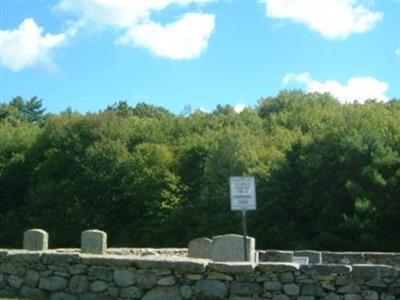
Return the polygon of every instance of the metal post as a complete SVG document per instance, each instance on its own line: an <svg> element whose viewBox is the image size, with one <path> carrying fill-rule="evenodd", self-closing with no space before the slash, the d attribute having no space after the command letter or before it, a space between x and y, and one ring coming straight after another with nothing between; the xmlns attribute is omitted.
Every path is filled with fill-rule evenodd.
<svg viewBox="0 0 400 300"><path fill-rule="evenodd" d="M244 261L248 261L247 246L247 231L246 214L246 208L243 208L242 212L242 216L243 232L243 236L244 254Z"/></svg>

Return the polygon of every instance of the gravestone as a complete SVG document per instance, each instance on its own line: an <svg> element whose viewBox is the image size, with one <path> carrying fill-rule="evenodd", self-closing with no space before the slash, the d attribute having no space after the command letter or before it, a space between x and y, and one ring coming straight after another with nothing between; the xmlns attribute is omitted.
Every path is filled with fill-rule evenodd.
<svg viewBox="0 0 400 300"><path fill-rule="evenodd" d="M317 251L309 250L301 250L297 251L294 251L294 255L297 256L304 257L308 257L309 259L309 264L321 264L322 262L322 256L321 252Z"/></svg>
<svg viewBox="0 0 400 300"><path fill-rule="evenodd" d="M36 251L44 251L48 250L48 234L46 231L39 229L31 229L24 232L23 241L23 247L25 250Z"/></svg>
<svg viewBox="0 0 400 300"><path fill-rule="evenodd" d="M192 240L191 240L188 245L188 257L210 259L211 253L212 244L212 240L207 238L197 238Z"/></svg>
<svg viewBox="0 0 400 300"><path fill-rule="evenodd" d="M82 232L81 237L81 251L82 253L93 254L104 254L106 253L107 245L107 235L105 232L98 230L87 230Z"/></svg>
<svg viewBox="0 0 400 300"><path fill-rule="evenodd" d="M242 235L230 234L226 234L228 235L214 236L212 239L213 242L211 250L211 259L214 261L220 261L241 262L245 261L244 256L244 244ZM251 237L247 237L247 243L246 241L247 248L248 262L254 262L256 258L255 243L255 239Z"/></svg>

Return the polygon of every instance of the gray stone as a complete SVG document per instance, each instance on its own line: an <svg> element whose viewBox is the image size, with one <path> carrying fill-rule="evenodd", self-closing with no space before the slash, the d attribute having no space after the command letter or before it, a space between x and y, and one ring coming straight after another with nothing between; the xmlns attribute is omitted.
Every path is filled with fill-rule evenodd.
<svg viewBox="0 0 400 300"><path fill-rule="evenodd" d="M290 299L287 295L281 294L277 295L274 295L272 298L272 300L290 300Z"/></svg>
<svg viewBox="0 0 400 300"><path fill-rule="evenodd" d="M45 277L40 279L39 286L39 288L44 290L51 291L56 291L65 289L68 285L68 282L66 278L55 276L51 276L49 277Z"/></svg>
<svg viewBox="0 0 400 300"><path fill-rule="evenodd" d="M344 295L344 300L363 300L363 298L358 294L348 294Z"/></svg>
<svg viewBox="0 0 400 300"><path fill-rule="evenodd" d="M212 243L213 243L211 239L205 238L197 238L195 239L190 241L188 245L188 257L209 259L211 256Z"/></svg>
<svg viewBox="0 0 400 300"><path fill-rule="evenodd" d="M210 262L208 265L208 269L216 271L221 273L236 274L253 273L254 271L254 264L249 262L222 262L224 263L218 262Z"/></svg>
<svg viewBox="0 0 400 300"><path fill-rule="evenodd" d="M51 294L49 299L52 300L78 300L77 296L73 295L63 292L56 292Z"/></svg>
<svg viewBox="0 0 400 300"><path fill-rule="evenodd" d="M304 257L308 257L309 259L309 264L321 264L322 262L322 256L321 252L317 251L309 250L303 250L299 251L294 251L294 255L297 256Z"/></svg>
<svg viewBox="0 0 400 300"><path fill-rule="evenodd" d="M232 282L230 286L230 288L231 294L241 296L256 296L260 295L263 291L263 289L261 285L256 283L246 282Z"/></svg>
<svg viewBox="0 0 400 300"><path fill-rule="evenodd" d="M300 296L295 299L300 300L313 300L316 298L312 296Z"/></svg>
<svg viewBox="0 0 400 300"><path fill-rule="evenodd" d="M46 231L39 229L31 229L24 232L23 241L23 248L27 250L34 251L44 251L48 250L48 234Z"/></svg>
<svg viewBox="0 0 400 300"><path fill-rule="evenodd" d="M228 290L224 283L214 280L200 280L196 282L195 287L195 294L202 299L221 299L225 298L228 294Z"/></svg>
<svg viewBox="0 0 400 300"><path fill-rule="evenodd" d="M94 266L89 269L88 274L90 278L91 279L95 279L106 281L112 281L113 275L112 276L112 271L110 268L98 266Z"/></svg>
<svg viewBox="0 0 400 300"><path fill-rule="evenodd" d="M357 277L366 278L375 278L373 277L380 278L385 277L394 278L398 276L399 272L394 267L385 265L376 265L360 264L356 264L352 266L352 274Z"/></svg>
<svg viewBox="0 0 400 300"><path fill-rule="evenodd" d="M132 285L136 283L137 279L136 275L133 273L127 270L115 270L113 274L115 283L117 284L117 286L123 287L127 287Z"/></svg>
<svg viewBox="0 0 400 300"><path fill-rule="evenodd" d="M365 282L365 284L370 287L373 287L384 288L388 285L386 283L381 280L376 278L373 278Z"/></svg>
<svg viewBox="0 0 400 300"><path fill-rule="evenodd" d="M264 288L267 290L272 291L276 291L281 290L282 286L282 284L278 281L267 281L263 283Z"/></svg>
<svg viewBox="0 0 400 300"><path fill-rule="evenodd" d="M9 262L6 262L0 265L0 273L15 275L17 275L21 276L25 274L25 268L21 266L17 265L14 264Z"/></svg>
<svg viewBox="0 0 400 300"><path fill-rule="evenodd" d="M253 262L255 259L255 239L251 237L247 237L247 251L248 259L244 260L244 251L243 236L234 234L226 234L228 235L215 236L212 240L213 242L211 250L211 259L214 261L233 261L231 262L239 261L248 261Z"/></svg>
<svg viewBox="0 0 400 300"><path fill-rule="evenodd" d="M38 285L40 277L38 272L33 270L27 270L26 275L25 273L24 283L28 286L32 287L36 287Z"/></svg>
<svg viewBox="0 0 400 300"><path fill-rule="evenodd" d="M160 278L157 282L158 285L165 286L171 286L175 284L176 282L176 278L173 276L167 276Z"/></svg>
<svg viewBox="0 0 400 300"><path fill-rule="evenodd" d="M395 296L393 295L388 294L384 293L382 293L381 296L381 300L396 300Z"/></svg>
<svg viewBox="0 0 400 300"><path fill-rule="evenodd" d="M337 292L343 294L357 294L361 293L361 288L357 285L353 284L350 284L343 286L338 289Z"/></svg>
<svg viewBox="0 0 400 300"><path fill-rule="evenodd" d="M20 289L23 283L23 279L22 278L15 275L10 275L8 278L8 283L10 287L17 290Z"/></svg>
<svg viewBox="0 0 400 300"><path fill-rule="evenodd" d="M82 232L81 237L81 253L98 254L105 254L107 249L107 235L105 232L98 230L87 230Z"/></svg>
<svg viewBox="0 0 400 300"><path fill-rule="evenodd" d="M281 273L279 277L281 282L284 283L290 283L294 281L294 276L293 274L289 272L284 272L286 273Z"/></svg>
<svg viewBox="0 0 400 300"><path fill-rule="evenodd" d="M379 300L379 295L376 291L370 290L366 290L362 291L362 295L361 293L363 299L368 300Z"/></svg>
<svg viewBox="0 0 400 300"><path fill-rule="evenodd" d="M156 283L157 281L157 277L155 274L149 273L147 274L136 274L137 282L136 281L137 286L143 289L149 289L153 287Z"/></svg>
<svg viewBox="0 0 400 300"><path fill-rule="evenodd" d="M158 287L149 291L143 296L142 300L181 300L182 298L178 289L179 288L173 287Z"/></svg>
<svg viewBox="0 0 400 300"><path fill-rule="evenodd" d="M115 287L109 287L108 289L108 293L111 297L115 298L119 298L118 297L120 290L119 288Z"/></svg>
<svg viewBox="0 0 400 300"><path fill-rule="evenodd" d="M115 300L115 299L109 296L100 294L86 293L81 295L80 295L79 299L82 300Z"/></svg>
<svg viewBox="0 0 400 300"><path fill-rule="evenodd" d="M20 291L21 296L22 296L33 299L44 299L45 297L45 293L41 290L40 289L27 286L23 286Z"/></svg>
<svg viewBox="0 0 400 300"><path fill-rule="evenodd" d="M278 273L291 272L298 271L300 267L299 264L293 263L289 263L281 262L283 263L277 262L263 262L265 263L260 263L256 266L256 270L258 270L262 272L267 272Z"/></svg>
<svg viewBox="0 0 400 300"><path fill-rule="evenodd" d="M78 294L87 292L89 284L86 276L80 275L76 275L72 277L69 284L69 291L75 294Z"/></svg>
<svg viewBox="0 0 400 300"><path fill-rule="evenodd" d="M135 286L131 286L133 287L121 288L120 295L121 297L126 298L140 299L143 294L142 290Z"/></svg>
<svg viewBox="0 0 400 300"><path fill-rule="evenodd" d="M303 271L316 273L320 275L342 274L347 274L351 272L351 266L342 265L328 264L318 264L316 265L307 265L301 266L301 270Z"/></svg>
<svg viewBox="0 0 400 300"><path fill-rule="evenodd" d="M89 287L90 291L97 293L102 292L108 289L108 283L103 281L97 280L91 283Z"/></svg>
<svg viewBox="0 0 400 300"><path fill-rule="evenodd" d="M326 296L321 299L323 300L340 300L340 296L332 292L332 293L327 294Z"/></svg>
<svg viewBox="0 0 400 300"><path fill-rule="evenodd" d="M42 255L42 263L44 264L51 265L72 264L77 263L80 261L80 257L79 253L65 253L47 252L43 252Z"/></svg>
<svg viewBox="0 0 400 300"><path fill-rule="evenodd" d="M183 299L191 299L192 295L192 291L191 287L187 285L182 285L184 286L180 287L180 292L182 296Z"/></svg>
<svg viewBox="0 0 400 300"><path fill-rule="evenodd" d="M300 294L300 288L297 284L291 283L287 284L285 284L283 285L283 289L284 293L290 296L295 296Z"/></svg>
<svg viewBox="0 0 400 300"><path fill-rule="evenodd" d="M313 284L306 284L304 285L303 285L301 293L303 295L307 295L312 296L321 297L324 295L324 291L321 286Z"/></svg>
<svg viewBox="0 0 400 300"><path fill-rule="evenodd" d="M293 258L293 251L270 250L265 250L267 251L259 251L259 259L260 261L273 262L292 262Z"/></svg>
<svg viewBox="0 0 400 300"><path fill-rule="evenodd" d="M6 299L10 298L14 298L16 295L16 291L11 289L5 288L7 289L1 289L0 292L0 297L5 297ZM2 298L0 298L0 299L4 299Z"/></svg>

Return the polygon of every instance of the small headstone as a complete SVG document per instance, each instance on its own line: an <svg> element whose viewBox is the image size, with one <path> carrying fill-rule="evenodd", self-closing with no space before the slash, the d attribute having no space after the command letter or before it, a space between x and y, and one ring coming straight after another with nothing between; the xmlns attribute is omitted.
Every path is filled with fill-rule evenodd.
<svg viewBox="0 0 400 300"><path fill-rule="evenodd" d="M188 245L188 257L209 259L211 254L212 242L212 240L207 238L197 238L192 240L191 240Z"/></svg>
<svg viewBox="0 0 400 300"><path fill-rule="evenodd" d="M39 229L31 229L24 232L23 243L23 248L27 250L34 251L46 251L48 248L48 234L46 231Z"/></svg>
<svg viewBox="0 0 400 300"><path fill-rule="evenodd" d="M297 263L301 265L308 265L309 263L309 257L301 256L293 256L293 260L292 261L293 263Z"/></svg>
<svg viewBox="0 0 400 300"><path fill-rule="evenodd" d="M244 256L244 249L243 236L234 234L228 234L226 235L216 236L212 238L213 243L211 251L211 259L214 261L223 261L238 262L245 261ZM247 237L246 246L247 244L247 251L248 259L247 261L251 262L255 262L255 239L251 237Z"/></svg>
<svg viewBox="0 0 400 300"><path fill-rule="evenodd" d="M301 250L299 251L294 251L294 255L296 256L303 257L308 257L309 259L309 263L312 264L321 264L322 262L322 256L321 252L317 251L309 250Z"/></svg>
<svg viewBox="0 0 400 300"><path fill-rule="evenodd" d="M81 251L82 253L93 254L105 254L107 249L107 235L105 232L98 230L87 230L82 232L81 237Z"/></svg>

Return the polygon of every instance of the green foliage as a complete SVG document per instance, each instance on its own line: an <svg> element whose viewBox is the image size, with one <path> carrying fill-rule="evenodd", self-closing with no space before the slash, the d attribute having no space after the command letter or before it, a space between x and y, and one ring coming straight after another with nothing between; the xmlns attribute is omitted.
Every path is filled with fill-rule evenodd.
<svg viewBox="0 0 400 300"><path fill-rule="evenodd" d="M188 108L180 115L174 115L163 108L142 103L132 107L124 100L99 113L82 115L69 109L57 115L45 115L41 102L35 97L27 101L17 96L9 104L0 104L0 226L4 233L0 237L0 247L20 246L21 242L15 240L26 228L41 227L51 233L51 247L79 246L79 235L82 230L96 228L108 231L111 246L185 246L191 238L233 232L240 233L240 215L230 211L228 182L230 176L255 175L257 184L257 210L249 213L249 234L256 237L259 248L308 248L338 250L397 250L400 243L400 232L392 229L400 227L400 104L396 99L386 104L370 101L365 104L340 105L331 95L296 91L283 91L278 96L261 99L257 107L236 113L232 106L218 106L213 113L193 112Z"/></svg>

